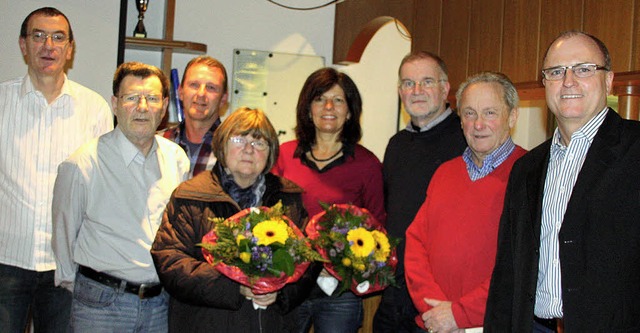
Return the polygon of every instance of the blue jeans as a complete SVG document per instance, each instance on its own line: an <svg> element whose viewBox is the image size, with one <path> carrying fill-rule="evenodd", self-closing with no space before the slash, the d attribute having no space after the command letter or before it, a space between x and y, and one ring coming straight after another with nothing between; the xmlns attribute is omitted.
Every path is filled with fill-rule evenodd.
<svg viewBox="0 0 640 333"><path fill-rule="evenodd" d="M298 322L298 333L307 332L313 323L314 333L353 333L358 331L363 319L363 310L362 299L349 292L345 292L338 297L324 297L307 300L300 305L297 310Z"/></svg>
<svg viewBox="0 0 640 333"><path fill-rule="evenodd" d="M156 297L140 299L137 295L124 291L124 285L118 289L110 287L90 279L78 273L76 277L73 296L71 319L71 326L75 332L105 333L110 332L168 332L168 311L169 295L164 291Z"/></svg>
<svg viewBox="0 0 640 333"><path fill-rule="evenodd" d="M68 328L71 303L71 293L66 289L54 286L54 271L39 272L22 269L17 267L0 264L0 312L0 332L19 333L25 332L28 322L29 311L31 311L35 332L67 332Z"/></svg>

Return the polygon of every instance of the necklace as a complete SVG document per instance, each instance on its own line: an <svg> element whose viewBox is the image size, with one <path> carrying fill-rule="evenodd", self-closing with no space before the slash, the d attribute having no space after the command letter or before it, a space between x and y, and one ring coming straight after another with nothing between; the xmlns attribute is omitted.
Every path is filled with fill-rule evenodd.
<svg viewBox="0 0 640 333"><path fill-rule="evenodd" d="M317 162L326 162L331 160L338 156L342 151L343 149L341 148L333 155L325 159L319 159L314 156L312 148L309 152L312 159Z"/></svg>

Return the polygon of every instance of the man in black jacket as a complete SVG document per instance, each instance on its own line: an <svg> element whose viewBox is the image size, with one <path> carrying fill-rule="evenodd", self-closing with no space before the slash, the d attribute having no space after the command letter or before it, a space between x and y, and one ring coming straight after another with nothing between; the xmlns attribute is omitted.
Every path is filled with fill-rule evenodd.
<svg viewBox="0 0 640 333"><path fill-rule="evenodd" d="M485 332L557 332L563 327L565 332L636 332L640 330L640 188L640 123L621 119L617 113L606 105L606 97L611 90L614 74L611 70L611 60L606 46L595 37L581 32L571 31L560 35L547 50L542 71L547 103L559 124L552 138L525 155L514 165L508 185L498 238L498 251L490 288L485 318Z"/></svg>

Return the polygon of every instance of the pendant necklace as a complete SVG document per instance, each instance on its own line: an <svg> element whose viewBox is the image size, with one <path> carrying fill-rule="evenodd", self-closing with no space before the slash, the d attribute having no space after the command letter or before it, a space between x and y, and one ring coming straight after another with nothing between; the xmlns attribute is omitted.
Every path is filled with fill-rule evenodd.
<svg viewBox="0 0 640 333"><path fill-rule="evenodd" d="M317 162L326 162L331 160L338 156L342 151L344 149L340 148L335 154L325 159L319 159L314 156L312 148L309 152L312 159Z"/></svg>

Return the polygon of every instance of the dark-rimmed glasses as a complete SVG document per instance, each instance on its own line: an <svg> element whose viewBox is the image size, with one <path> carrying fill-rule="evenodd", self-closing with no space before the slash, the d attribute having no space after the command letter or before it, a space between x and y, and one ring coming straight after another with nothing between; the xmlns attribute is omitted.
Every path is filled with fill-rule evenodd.
<svg viewBox="0 0 640 333"><path fill-rule="evenodd" d="M564 78L566 74L567 69L571 69L576 77L581 78L587 78L593 76L597 70L609 70L608 68L596 64L590 63L583 63L570 66L558 66L545 69L541 71L544 79L552 81L560 80Z"/></svg>

